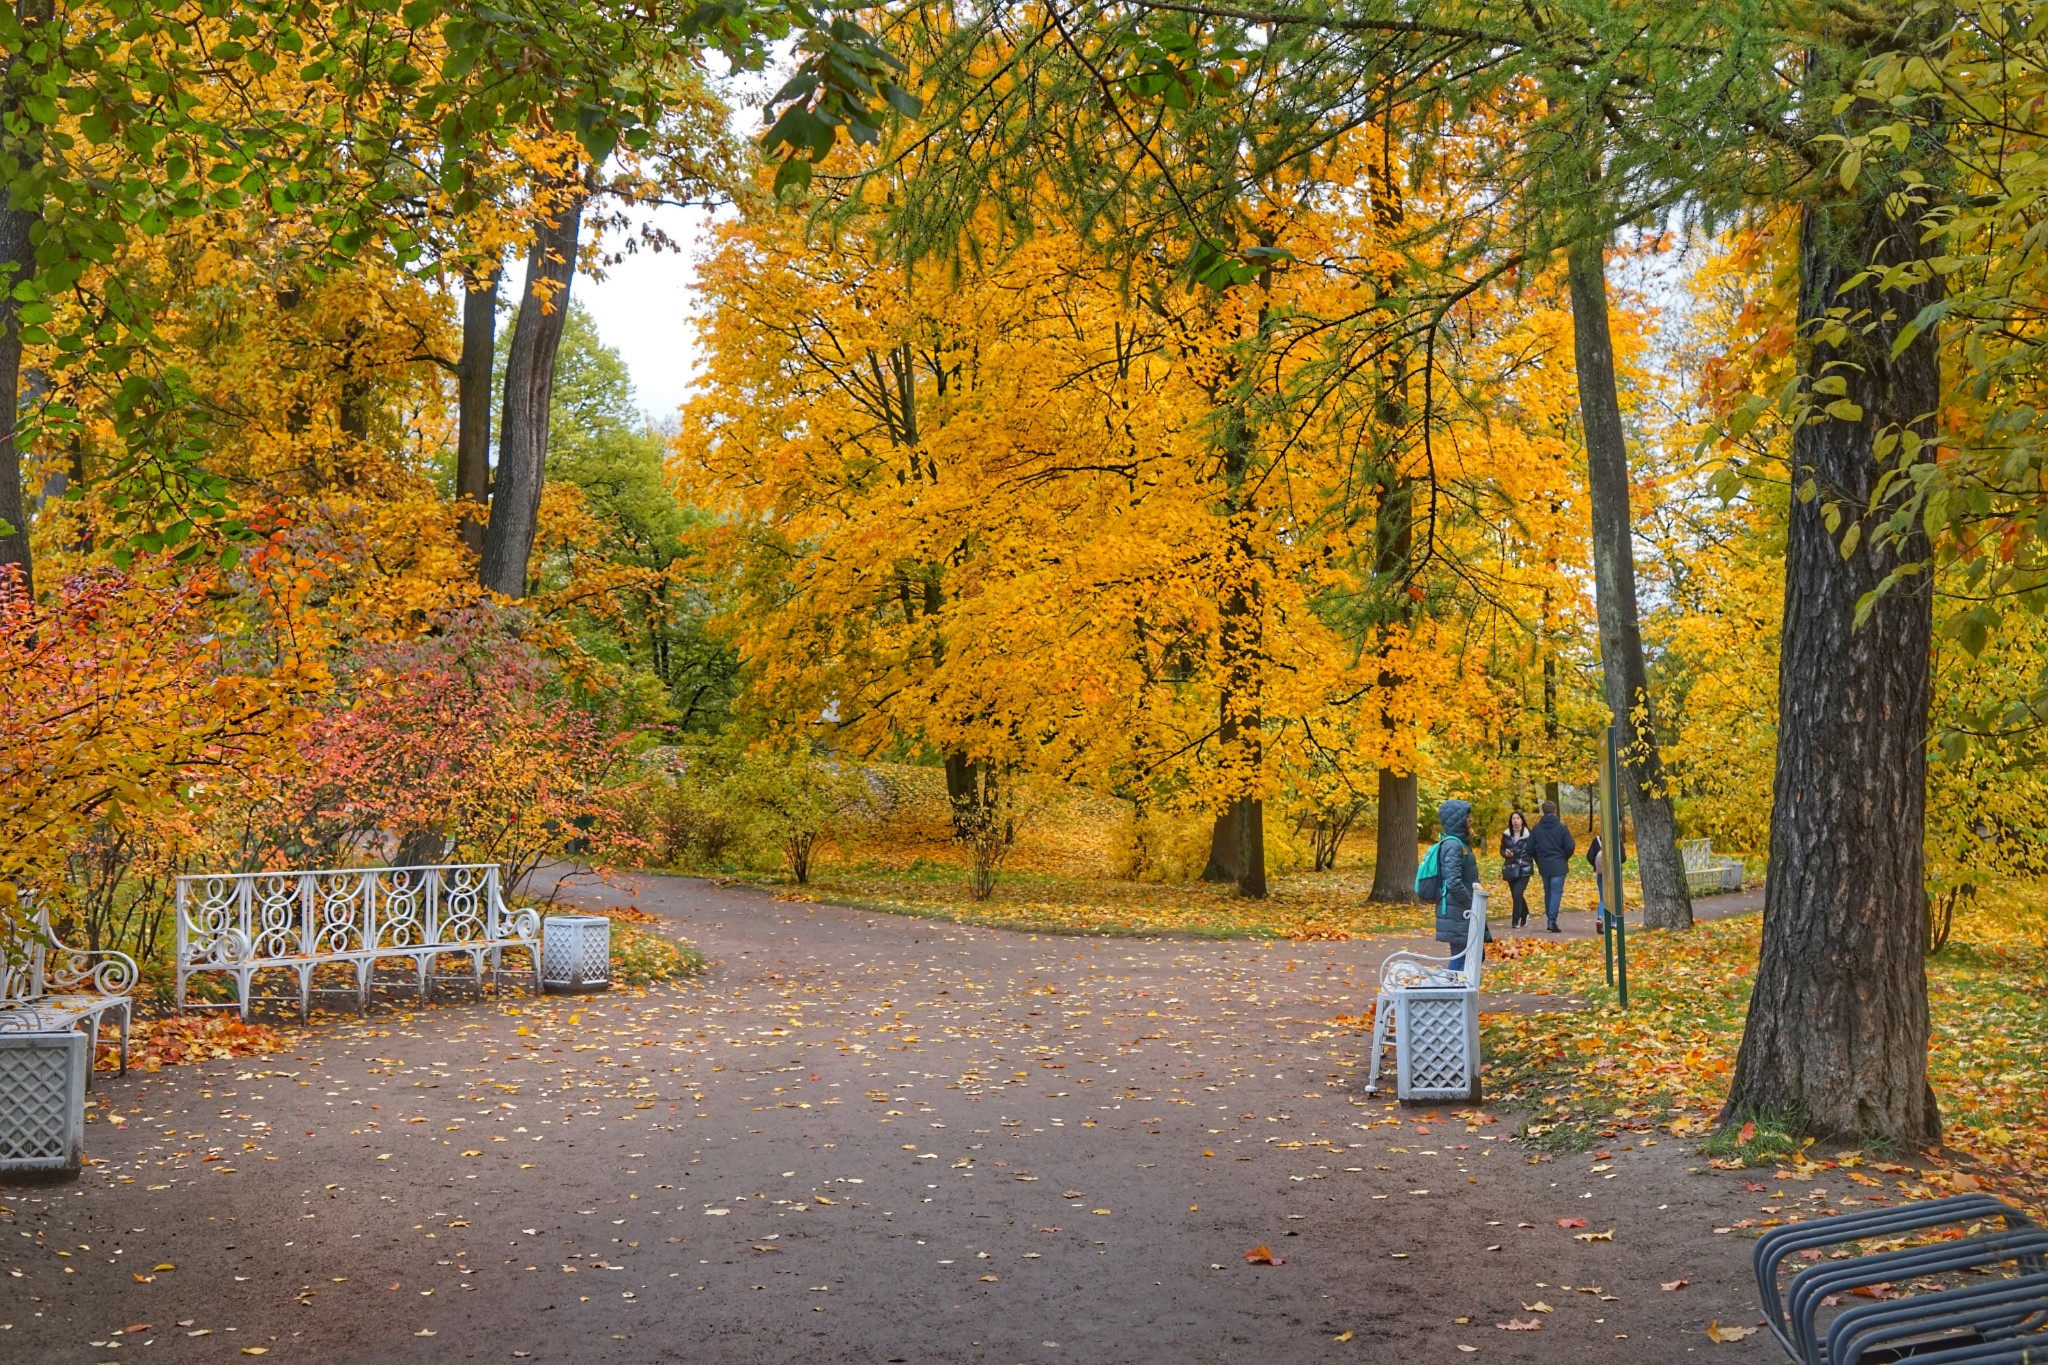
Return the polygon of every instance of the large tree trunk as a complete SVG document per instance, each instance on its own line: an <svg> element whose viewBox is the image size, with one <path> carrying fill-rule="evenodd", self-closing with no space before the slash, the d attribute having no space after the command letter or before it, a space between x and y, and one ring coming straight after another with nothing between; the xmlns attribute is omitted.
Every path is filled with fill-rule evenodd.
<svg viewBox="0 0 2048 1365"><path fill-rule="evenodd" d="M1234 802L1214 817L1209 854L1200 879L1206 882L1236 882L1238 839Z"/></svg>
<svg viewBox="0 0 2048 1365"><path fill-rule="evenodd" d="M577 187L549 209L555 218L538 221L507 365L498 465L478 580L486 587L513 599L525 596L542 492L556 357L565 326L586 192Z"/></svg>
<svg viewBox="0 0 2048 1365"><path fill-rule="evenodd" d="M9 206L0 210L0 271L11 263L18 268L0 280L0 403L5 403L0 412L0 576L6 575L10 565L17 571L23 590L33 593L33 567L18 427L21 403L20 384L23 347L18 317L20 304L12 297L11 287L33 270L34 253L28 235L39 214Z"/></svg>
<svg viewBox="0 0 2048 1365"><path fill-rule="evenodd" d="M1725 1117L1788 1115L1819 1137L1916 1145L1939 1138L1940 1114L1927 1077L1929 1015L1922 954L1925 757L1932 613L1928 574L1909 575L1856 624L1857 605L1901 560L1925 559L1929 547L1918 533L1878 546L1872 534L1892 513L1891 497L1870 505L1882 467L1872 444L1880 434L1903 431L1927 442L1903 459L1932 459L1940 384L1936 331L1930 328L1893 355L1902 327L1939 296L1938 275L1913 291L1842 286L1872 263L1888 267L1933 251L1921 240L1924 191L1899 219L1886 214L1886 185L1865 183L1806 209L1802 225L1799 309L1804 383L1839 374L1860 417L1820 416L1794 433L1780 664L1779 737L1761 958ZM1813 324L1832 311L1847 312L1851 330L1839 347L1819 338ZM1846 557L1840 539L1854 527L1861 540ZM1882 113L1858 108L1842 122Z"/></svg>
<svg viewBox="0 0 2048 1365"><path fill-rule="evenodd" d="M944 754L944 768L954 837L961 839L971 838L978 827L978 807L982 789L980 764L963 751L955 751Z"/></svg>
<svg viewBox="0 0 2048 1365"><path fill-rule="evenodd" d="M1263 843L1263 801L1256 793L1263 773L1263 730L1261 700L1263 665L1263 624L1254 548L1246 535L1234 535L1220 624L1224 679L1219 740L1228 781L1236 791L1223 817L1230 822L1229 837L1235 845L1231 868L1238 895L1263 899L1268 894Z"/></svg>
<svg viewBox="0 0 2048 1365"><path fill-rule="evenodd" d="M1569 251L1568 268L1573 305L1576 367L1587 455L1597 607L1605 697L1614 718L1631 813L1634 821L1646 928L1690 929L1693 917L1670 801L1664 780L1640 634L1633 556L1626 439L1620 412L1604 275L1603 244L1585 239Z"/></svg>
<svg viewBox="0 0 2048 1365"><path fill-rule="evenodd" d="M491 403L496 340L495 331L501 267L493 261L486 272L465 281L461 356L458 363L458 417L455 488L463 538L473 551L482 554L490 479Z"/></svg>
<svg viewBox="0 0 2048 1365"><path fill-rule="evenodd" d="M0 577L13 565L23 589L33 594L33 568L19 434L23 348L19 319L20 303L13 297L13 289L34 273L35 252L30 235L41 218L39 205L0 188L0 266L0 478ZM6 183L24 187L36 168L38 156L32 145L18 148L5 168ZM52 9L49 0L17 0L16 17L31 27L51 21ZM14 67L28 58L18 52L9 57L0 87L15 92L21 85ZM11 100L3 111L8 122L33 127L24 110Z"/></svg>
<svg viewBox="0 0 2048 1365"><path fill-rule="evenodd" d="M1378 773L1378 821L1374 878L1369 898L1370 902L1407 903L1416 900L1414 889L1418 866L1418 782L1415 773L1396 773L1383 767Z"/></svg>

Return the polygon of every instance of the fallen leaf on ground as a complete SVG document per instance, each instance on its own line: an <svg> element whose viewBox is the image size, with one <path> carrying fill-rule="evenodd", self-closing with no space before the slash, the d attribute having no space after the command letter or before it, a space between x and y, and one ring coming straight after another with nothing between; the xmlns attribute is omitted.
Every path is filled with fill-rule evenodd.
<svg viewBox="0 0 2048 1365"><path fill-rule="evenodd" d="M1347 1329L1344 1332L1334 1335L1332 1339L1338 1342L1346 1342L1352 1340L1355 1334L1353 1329Z"/></svg>
<svg viewBox="0 0 2048 1365"><path fill-rule="evenodd" d="M1589 1232L1576 1234L1573 1240L1578 1240L1590 1242L1595 1241L1613 1241L1614 1229L1610 1229L1600 1232Z"/></svg>
<svg viewBox="0 0 2048 1365"><path fill-rule="evenodd" d="M1754 1334L1758 1329L1754 1327L1734 1326L1721 1326L1716 1319L1706 1330L1706 1335L1715 1342L1724 1344L1736 1342Z"/></svg>
<svg viewBox="0 0 2048 1365"><path fill-rule="evenodd" d="M1244 1254L1248 1263L1278 1266L1284 1263L1283 1258L1277 1256L1263 1243Z"/></svg>
<svg viewBox="0 0 2048 1365"><path fill-rule="evenodd" d="M1585 1218L1561 1218L1556 1220L1558 1226L1562 1228L1583 1228L1589 1224Z"/></svg>
<svg viewBox="0 0 2048 1365"><path fill-rule="evenodd" d="M1667 1292L1680 1290L1689 1286L1690 1280L1681 1278L1670 1282L1662 1282L1661 1289Z"/></svg>
<svg viewBox="0 0 2048 1365"><path fill-rule="evenodd" d="M1508 1331L1534 1331L1541 1330L1542 1324L1540 1319L1532 1318L1525 1321L1513 1319L1503 1323L1495 1323L1498 1329Z"/></svg>

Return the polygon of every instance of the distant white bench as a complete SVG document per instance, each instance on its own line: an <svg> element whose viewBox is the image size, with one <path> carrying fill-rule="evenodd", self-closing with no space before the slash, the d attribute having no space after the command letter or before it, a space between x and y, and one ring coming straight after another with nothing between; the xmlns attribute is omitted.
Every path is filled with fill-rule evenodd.
<svg viewBox="0 0 2048 1365"><path fill-rule="evenodd" d="M411 964L423 1002L434 979L433 968L438 957L460 953L470 959L470 976L480 988L487 965L494 978L503 970L506 950L523 951L539 993L540 916L532 908L509 909L501 899L497 864L331 870L304 870L186 876L177 880L176 998L179 1008L188 1008L187 987L193 976L212 972L232 979L236 1005L246 1019L258 974L279 970L295 973L301 1018L308 1013L317 970L338 964L352 973L352 986L321 989L353 993L365 1007L377 963L398 960Z"/></svg>
<svg viewBox="0 0 2048 1365"><path fill-rule="evenodd" d="M1746 867L1740 860L1712 853L1710 839L1683 840L1681 848L1684 869L1687 878L1689 895L1697 897L1742 890Z"/></svg>
<svg viewBox="0 0 2048 1365"><path fill-rule="evenodd" d="M111 950L93 951L69 947L54 937L47 908L37 911L25 954L0 952L0 1032L57 1032L83 1028L90 1038L90 1057L97 1057L101 1019L108 1015L119 1016L119 1066L125 1075L132 1010L129 996L138 978L136 962L126 954ZM22 961L10 966L9 959L20 955Z"/></svg>

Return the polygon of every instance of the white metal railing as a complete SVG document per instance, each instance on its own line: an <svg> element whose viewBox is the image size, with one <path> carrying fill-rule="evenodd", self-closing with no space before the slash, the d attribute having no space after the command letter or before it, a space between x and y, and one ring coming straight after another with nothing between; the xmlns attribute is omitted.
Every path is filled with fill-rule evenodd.
<svg viewBox="0 0 2048 1365"><path fill-rule="evenodd" d="M467 954L475 981L481 984L487 960L494 974L501 969L504 949L527 951L538 991L539 915L531 909L510 909L502 902L497 864L448 864L436 866L274 871L191 875L177 880L177 1002L186 1009L188 981L199 973L220 973L234 980L239 1008L246 1017L255 975L269 969L295 971L301 1015L308 1011L314 973L324 963L351 967L358 1004L366 1004L372 974L379 961L402 959L413 964L422 1000L427 995L435 959L442 954Z"/></svg>

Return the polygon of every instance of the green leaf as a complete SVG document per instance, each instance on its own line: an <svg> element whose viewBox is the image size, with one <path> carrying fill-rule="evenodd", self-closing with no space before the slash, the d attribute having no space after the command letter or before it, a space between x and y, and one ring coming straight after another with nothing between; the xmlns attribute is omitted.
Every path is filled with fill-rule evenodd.
<svg viewBox="0 0 2048 1365"><path fill-rule="evenodd" d="M787 198L798 197L808 190L813 178L813 164L807 160L793 158L780 163L774 181L774 190L778 196Z"/></svg>

